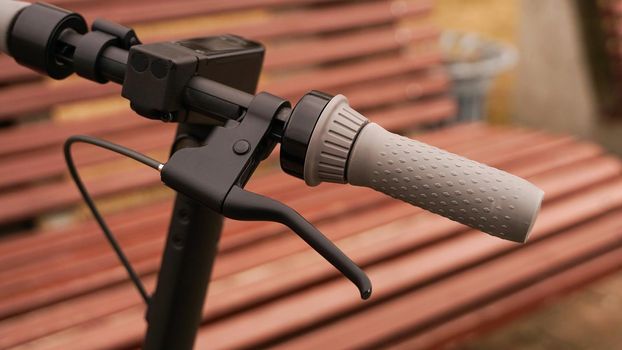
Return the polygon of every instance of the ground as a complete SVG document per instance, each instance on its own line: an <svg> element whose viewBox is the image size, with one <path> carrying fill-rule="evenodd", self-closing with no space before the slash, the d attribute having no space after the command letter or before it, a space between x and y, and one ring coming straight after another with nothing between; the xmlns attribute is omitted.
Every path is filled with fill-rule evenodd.
<svg viewBox="0 0 622 350"><path fill-rule="evenodd" d="M459 348L463 350L495 350L499 349L510 350L541 350L558 349L577 350L581 349L600 350L618 349L622 348L622 272L617 273L563 298L536 312L519 319L487 335L468 342Z"/></svg>
<svg viewBox="0 0 622 350"><path fill-rule="evenodd" d="M524 350L559 349L622 349L622 272L618 273L556 301L536 312L521 318L487 335L469 342L459 347L465 350L519 349ZM442 28L473 31L494 39L516 44L517 40L517 29L520 18L520 0L437 0L434 21ZM488 119L494 122L505 122L509 120L513 82L516 74L511 72L502 75L497 81L489 99Z"/></svg>

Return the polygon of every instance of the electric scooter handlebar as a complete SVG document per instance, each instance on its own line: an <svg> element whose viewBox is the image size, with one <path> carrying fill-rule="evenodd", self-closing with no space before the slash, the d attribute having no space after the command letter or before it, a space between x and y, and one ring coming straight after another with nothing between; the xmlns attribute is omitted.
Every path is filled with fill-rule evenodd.
<svg viewBox="0 0 622 350"><path fill-rule="evenodd" d="M319 118L312 136L305 163L305 181L310 185L316 185L321 182L347 182L353 185L367 187L495 236L517 242L525 242L536 218L544 192L527 181L508 173L423 143L387 131L377 124L368 122L366 118L351 108L344 96L338 95L330 101Z"/></svg>
<svg viewBox="0 0 622 350"><path fill-rule="evenodd" d="M59 80L75 73L99 83L112 81L123 85L123 96L130 100L132 108L145 117L193 125L208 122L231 123L230 127L214 127L205 146L178 150L160 170L162 181L170 187L200 202L218 213L239 220L257 220L281 222L291 228L354 283L365 299L371 294L371 283L365 274L335 246L300 215L283 204L244 190L244 186L259 164L273 149L277 142L281 142L280 163L284 171L302 179L311 187L323 182L347 183L370 188L482 231L511 241L524 242L536 218L544 193L529 182L507 173L425 144L388 132L351 108L343 95L331 96L315 91L308 93L292 109L287 101L267 93L250 94L209 78L209 72L198 72L213 61L231 54L248 61L234 60L258 75L263 55L262 45L232 36L212 37L219 42L215 47L198 40L141 45L132 29L102 20L95 21L90 32L84 19L78 14L49 5L0 0L0 50L11 55L20 63ZM223 45L228 49L209 56L205 52Z"/></svg>

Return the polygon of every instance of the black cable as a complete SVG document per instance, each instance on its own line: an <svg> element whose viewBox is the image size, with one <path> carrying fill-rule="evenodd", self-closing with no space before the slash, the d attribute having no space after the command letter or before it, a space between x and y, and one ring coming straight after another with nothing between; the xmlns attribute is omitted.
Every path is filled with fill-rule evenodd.
<svg viewBox="0 0 622 350"><path fill-rule="evenodd" d="M142 282L130 263L128 259L97 208L92 198L88 192L77 171L71 152L71 146L75 143L85 143L101 147L133 159L150 167L159 171L163 167L161 163L145 155L119 145L104 140L89 136L81 135L76 135L67 139L64 145L64 154L68 169L74 181L82 196L110 244L138 290L144 301L148 304L150 298Z"/></svg>

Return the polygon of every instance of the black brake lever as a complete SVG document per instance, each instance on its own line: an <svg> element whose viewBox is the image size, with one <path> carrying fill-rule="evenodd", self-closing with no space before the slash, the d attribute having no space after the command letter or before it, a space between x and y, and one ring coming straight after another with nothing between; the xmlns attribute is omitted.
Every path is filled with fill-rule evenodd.
<svg viewBox="0 0 622 350"><path fill-rule="evenodd" d="M367 299L371 296L372 288L371 282L367 275L348 257L316 228L293 209L278 201L243 189L235 185L226 197L223 207L223 215L236 220L269 221L278 222L285 225L301 237L307 243L351 281L355 284L359 291L362 299Z"/></svg>
<svg viewBox="0 0 622 350"><path fill-rule="evenodd" d="M289 110L289 105L286 101L266 93L260 93L252 99L244 116L237 126L215 128L206 141L206 145L194 148L185 148L174 153L169 160L161 169L161 179L166 185L229 218L241 220L273 221L286 225L356 285L363 300L370 297L372 288L370 280L362 270L337 247L296 211L280 202L242 189L261 160L265 158L274 148L275 142L271 134L274 120L280 111Z"/></svg>

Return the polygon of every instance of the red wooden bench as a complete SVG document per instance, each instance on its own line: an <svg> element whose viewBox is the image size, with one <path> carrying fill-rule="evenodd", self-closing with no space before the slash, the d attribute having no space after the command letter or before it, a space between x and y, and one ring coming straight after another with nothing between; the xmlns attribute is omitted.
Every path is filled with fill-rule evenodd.
<svg viewBox="0 0 622 350"><path fill-rule="evenodd" d="M622 261L622 182L620 162L594 145L566 137L517 128L472 124L449 126L455 107L447 92L448 84L435 43L438 32L426 19L433 1L246 0L233 2L169 1L138 1L55 0L56 4L82 11L89 19L102 16L136 26L145 42L229 31L267 43L266 69L259 88L295 100L310 88L348 95L354 107L387 128L528 178L547 192L543 208L529 243L521 246L487 236L456 223L366 189L328 183L312 189L279 170L273 157L250 182L249 188L285 202L303 214L369 273L375 288L373 299L361 303L353 287L291 232L278 224L227 221L196 348L354 348L384 346L407 349L435 347L493 327L551 298L620 268ZM100 136L164 159L173 135L173 126L146 120L131 113L113 85L101 86L76 79L52 83L0 57L4 69L0 74L0 118L8 125L0 131L0 227L8 233L0 239L0 348L71 349L139 347L143 335L145 307L100 232L80 204L80 197L66 176L59 146L69 134L86 133ZM156 174L93 148L77 148L76 157L91 191L103 203L110 224L148 288L153 288L171 208L171 191L162 190ZM86 111L93 117L77 118Z"/></svg>

